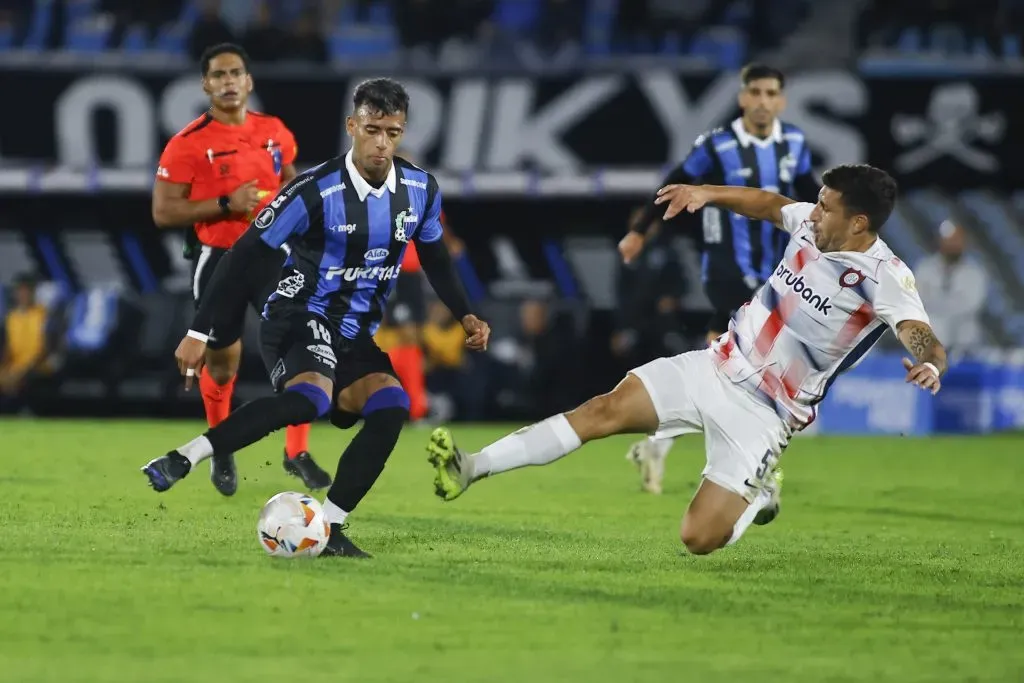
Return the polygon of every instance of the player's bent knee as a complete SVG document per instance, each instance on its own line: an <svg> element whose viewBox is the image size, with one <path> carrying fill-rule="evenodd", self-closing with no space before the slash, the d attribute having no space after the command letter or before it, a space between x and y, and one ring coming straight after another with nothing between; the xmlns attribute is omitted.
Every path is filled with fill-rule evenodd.
<svg viewBox="0 0 1024 683"><path fill-rule="evenodd" d="M365 422L378 428L382 427L394 431L395 439L402 426L408 420L411 402L410 398L403 388L397 383L381 386L367 397L361 406L356 406L351 398L345 402L339 395L338 405L331 412L330 418L332 425L340 429L347 429L352 427L362 418Z"/></svg>
<svg viewBox="0 0 1024 683"><path fill-rule="evenodd" d="M390 439L393 445L397 440L402 428L408 419L411 403L410 398L402 387L388 386L377 391L368 398L361 412L366 426L379 431Z"/></svg>
<svg viewBox="0 0 1024 683"><path fill-rule="evenodd" d="M339 429L346 430L356 425L360 421L360 414L344 411L337 407L330 412L330 421L333 426Z"/></svg>
<svg viewBox="0 0 1024 683"><path fill-rule="evenodd" d="M385 388L393 387L403 389L398 379L388 373L372 373L343 388L337 395L337 409L345 413L358 414L362 413L365 405L373 394Z"/></svg>
<svg viewBox="0 0 1024 683"><path fill-rule="evenodd" d="M284 391L305 397L315 411L308 417L310 418L297 423L310 422L318 417L325 415L330 410L331 402L330 397L323 387L311 383L303 382L288 385Z"/></svg>
<svg viewBox="0 0 1024 683"><path fill-rule="evenodd" d="M683 518L680 530L680 537L683 544L690 553L696 555L704 555L709 554L725 546L732 534L732 528L725 530L720 524L706 523L694 519L688 515Z"/></svg>
<svg viewBox="0 0 1024 683"><path fill-rule="evenodd" d="M689 530L684 527L681 533L681 539L688 552L695 555L707 555L723 547L730 537L719 534L711 533L698 530Z"/></svg>

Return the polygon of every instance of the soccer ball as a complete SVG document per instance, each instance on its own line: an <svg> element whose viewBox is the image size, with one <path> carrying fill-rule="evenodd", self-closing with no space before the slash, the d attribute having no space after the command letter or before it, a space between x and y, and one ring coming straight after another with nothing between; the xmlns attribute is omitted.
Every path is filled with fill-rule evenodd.
<svg viewBox="0 0 1024 683"><path fill-rule="evenodd" d="M274 496L264 505L259 518L257 529L258 538L265 551L272 556L283 557L318 556L326 545L329 535L329 526L325 521L320 503L308 495L296 492L283 492Z"/></svg>

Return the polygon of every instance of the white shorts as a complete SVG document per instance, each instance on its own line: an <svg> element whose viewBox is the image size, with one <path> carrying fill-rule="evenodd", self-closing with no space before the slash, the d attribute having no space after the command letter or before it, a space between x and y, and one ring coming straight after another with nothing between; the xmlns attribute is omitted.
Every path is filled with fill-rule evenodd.
<svg viewBox="0 0 1024 683"><path fill-rule="evenodd" d="M644 385L653 402L660 423L655 437L671 437L704 431L707 463L702 476L714 483L738 494L751 502L762 486L764 477L772 470L788 443L792 430L774 411L758 401L745 390L735 385L718 371L711 350L700 350L654 360L631 371Z"/></svg>

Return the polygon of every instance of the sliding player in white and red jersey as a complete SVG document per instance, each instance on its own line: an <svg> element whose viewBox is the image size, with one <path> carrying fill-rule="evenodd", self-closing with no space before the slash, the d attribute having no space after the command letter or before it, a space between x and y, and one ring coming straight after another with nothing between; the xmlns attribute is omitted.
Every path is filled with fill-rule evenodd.
<svg viewBox="0 0 1024 683"><path fill-rule="evenodd" d="M707 461L702 482L682 520L681 540L692 553L705 554L735 542L751 524L767 524L779 514L780 457L792 434L813 422L816 407L837 377L858 363L890 327L916 360L905 360L906 380L934 393L946 368L946 353L931 328L909 268L894 255L877 233L893 209L897 187L886 172L866 165L845 165L826 171L817 204L797 203L780 195L752 188L712 186L671 185L661 189L655 203L668 205L665 218L711 205L755 219L769 221L792 235L783 258L768 281L734 314L727 331L707 349L655 360L630 372L613 391L590 400L575 410L555 416L510 435L472 455L458 450L447 428L436 429L427 450L436 469L435 487L439 496L450 501L479 479L523 466L548 464L579 448L583 443L621 433L654 433L664 437L704 431Z"/></svg>

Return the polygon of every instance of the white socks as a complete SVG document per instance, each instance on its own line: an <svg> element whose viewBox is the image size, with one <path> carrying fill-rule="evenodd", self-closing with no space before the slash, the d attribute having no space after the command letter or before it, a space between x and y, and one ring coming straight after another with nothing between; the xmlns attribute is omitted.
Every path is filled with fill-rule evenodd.
<svg viewBox="0 0 1024 683"><path fill-rule="evenodd" d="M179 453L184 456L190 463L193 469L199 463L213 455L213 449L208 439L204 436L200 436L175 450Z"/></svg>
<svg viewBox="0 0 1024 683"><path fill-rule="evenodd" d="M674 437L666 437L656 438L655 436L651 436L647 439L656 450L658 457L664 459L674 443Z"/></svg>
<svg viewBox="0 0 1024 683"><path fill-rule="evenodd" d="M345 511L328 499L326 497L322 507L324 514L324 519L329 524L343 524L350 512Z"/></svg>
<svg viewBox="0 0 1024 683"><path fill-rule="evenodd" d="M734 526L732 535L726 545L733 545L739 540L752 523L756 515L770 502L771 498L770 494L762 490L741 515Z"/></svg>
<svg viewBox="0 0 1024 683"><path fill-rule="evenodd" d="M513 433L486 447L472 458L474 468L473 480L486 476L530 465L546 465L581 447L582 443L563 413Z"/></svg>

